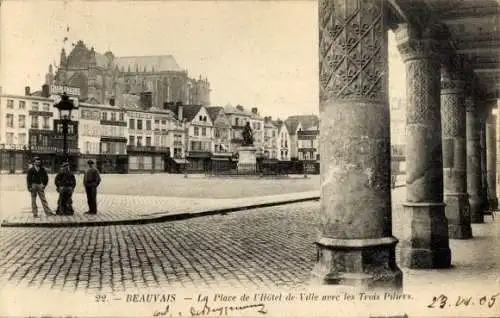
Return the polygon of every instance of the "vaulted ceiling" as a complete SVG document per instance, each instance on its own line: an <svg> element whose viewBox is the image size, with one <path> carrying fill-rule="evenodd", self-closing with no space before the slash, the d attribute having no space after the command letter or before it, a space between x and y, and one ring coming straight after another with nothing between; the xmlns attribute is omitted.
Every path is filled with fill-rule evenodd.
<svg viewBox="0 0 500 318"><path fill-rule="evenodd" d="M476 76L484 99L493 101L500 98L500 0L389 0L396 23L410 22L419 24L432 23L442 23L447 29L451 36L450 43L456 53L464 55L467 59Z"/></svg>

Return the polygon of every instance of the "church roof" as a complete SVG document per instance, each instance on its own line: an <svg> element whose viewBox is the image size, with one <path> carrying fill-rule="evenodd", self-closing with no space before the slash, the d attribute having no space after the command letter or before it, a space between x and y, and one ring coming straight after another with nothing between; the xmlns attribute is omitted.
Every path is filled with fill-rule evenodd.
<svg viewBox="0 0 500 318"><path fill-rule="evenodd" d="M114 58L114 64L120 69L126 71L130 68L131 71L135 71L137 69L142 72L146 67L146 71L184 71L178 64L172 55L161 55L159 56L140 56L118 57Z"/></svg>

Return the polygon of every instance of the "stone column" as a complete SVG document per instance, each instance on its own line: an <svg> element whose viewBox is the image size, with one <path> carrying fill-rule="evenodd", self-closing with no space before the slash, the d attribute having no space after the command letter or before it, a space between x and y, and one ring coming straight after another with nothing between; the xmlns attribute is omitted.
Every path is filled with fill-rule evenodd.
<svg viewBox="0 0 500 318"><path fill-rule="evenodd" d="M471 223L484 223L482 196L481 156L480 135L480 130L481 126L480 121L480 115L478 111L475 99L471 96L466 96L466 132L467 154L467 190L469 195L469 199L471 219Z"/></svg>
<svg viewBox="0 0 500 318"><path fill-rule="evenodd" d="M465 83L462 76L463 66L463 59L459 56L451 56L442 67L441 88L442 144L443 150L443 182L444 192L445 214L448 221L448 227L449 237L455 239L467 239L472 237L472 230L470 220L470 214L468 201L467 188L466 151L466 124L465 97L464 93Z"/></svg>
<svg viewBox="0 0 500 318"><path fill-rule="evenodd" d="M487 164L487 183L488 187L487 191L488 197L488 209L492 210L496 210L498 207L498 199L496 193L496 160L497 155L496 146L496 123L497 119L495 115L491 114L491 108L486 123L486 142Z"/></svg>
<svg viewBox="0 0 500 318"><path fill-rule="evenodd" d="M443 173L441 115L440 111L441 67L439 52L439 42L435 40L434 30L430 28L423 30L416 29L406 24L398 26L396 33L398 47L406 67L406 91L407 101L406 124L406 200L404 204L405 215L404 232L401 244L401 264L406 267L413 268L446 268L451 266L451 253L449 247L448 222L445 216L443 198Z"/></svg>
<svg viewBox="0 0 500 318"><path fill-rule="evenodd" d="M488 107L483 103L481 103L480 118L480 140L481 162L481 200L483 208L483 214L487 214L488 210L488 190L487 167L487 152L486 137L486 133L487 125L486 127L487 116L487 112L485 108Z"/></svg>
<svg viewBox="0 0 500 318"><path fill-rule="evenodd" d="M364 1L358 0L320 0L319 5L320 106L321 214L321 237L317 242L317 263L312 272L314 279L324 284L351 285L366 288L400 288L402 284L402 274L395 261L395 246L398 240L392 236L391 207L390 124L387 81L388 71L386 14L384 9L385 1L379 0Z"/></svg>

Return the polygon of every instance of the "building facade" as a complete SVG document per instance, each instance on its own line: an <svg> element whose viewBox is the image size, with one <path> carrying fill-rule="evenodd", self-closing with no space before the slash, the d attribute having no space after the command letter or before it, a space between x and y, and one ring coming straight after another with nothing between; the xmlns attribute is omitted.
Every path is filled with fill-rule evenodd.
<svg viewBox="0 0 500 318"><path fill-rule="evenodd" d="M273 159L277 159L278 147L278 143L279 145L278 139L279 123L274 122L270 116L264 118L264 141L263 139L264 157L266 158Z"/></svg>

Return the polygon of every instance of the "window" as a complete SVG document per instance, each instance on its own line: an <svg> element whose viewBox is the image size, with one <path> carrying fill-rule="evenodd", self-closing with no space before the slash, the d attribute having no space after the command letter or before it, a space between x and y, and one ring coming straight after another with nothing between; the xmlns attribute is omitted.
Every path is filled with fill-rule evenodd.
<svg viewBox="0 0 500 318"><path fill-rule="evenodd" d="M142 120L137 120L137 128L138 130L142 130L143 129L142 124Z"/></svg>
<svg viewBox="0 0 500 318"><path fill-rule="evenodd" d="M239 118L235 118L235 126L239 126Z"/></svg>
<svg viewBox="0 0 500 318"><path fill-rule="evenodd" d="M14 107L14 100L9 99L8 101L7 99L7 108L9 108L13 109Z"/></svg>
<svg viewBox="0 0 500 318"><path fill-rule="evenodd" d="M6 143L9 144L13 144L14 142L14 133L8 132L10 133L6 133Z"/></svg>
<svg viewBox="0 0 500 318"><path fill-rule="evenodd" d="M160 122L159 120L155 120L154 123L154 128L155 130L159 130L160 128Z"/></svg>
<svg viewBox="0 0 500 318"><path fill-rule="evenodd" d="M142 138L143 140L142 136L138 136L137 139L137 146L142 146Z"/></svg>
<svg viewBox="0 0 500 318"><path fill-rule="evenodd" d="M116 113L115 112L111 112L111 121L116 121Z"/></svg>
<svg viewBox="0 0 500 318"><path fill-rule="evenodd" d="M12 128L14 127L14 115L12 114L6 114L6 126Z"/></svg>
<svg viewBox="0 0 500 318"><path fill-rule="evenodd" d="M26 102L24 101L19 101L19 109L25 109L26 107Z"/></svg>
<svg viewBox="0 0 500 318"><path fill-rule="evenodd" d="M155 135L154 138L154 144L155 146L159 146L160 144L160 137L159 135Z"/></svg>
<svg viewBox="0 0 500 318"><path fill-rule="evenodd" d="M24 133L19 133L18 136L18 144L22 144L22 145L26 144L26 134Z"/></svg>
<svg viewBox="0 0 500 318"><path fill-rule="evenodd" d="M146 130L152 130L151 125L151 120L146 120Z"/></svg>
<svg viewBox="0 0 500 318"><path fill-rule="evenodd" d="M161 123L162 126L165 126L166 124L166 120L162 120Z"/></svg>
<svg viewBox="0 0 500 318"><path fill-rule="evenodd" d="M206 136L206 127L202 127L202 136Z"/></svg>
<svg viewBox="0 0 500 318"><path fill-rule="evenodd" d="M31 122L31 128L37 129L39 128L38 121L38 116L36 115L32 115Z"/></svg>
<svg viewBox="0 0 500 318"><path fill-rule="evenodd" d="M146 146L151 146L151 137L147 136L149 137L146 137Z"/></svg>
<svg viewBox="0 0 500 318"><path fill-rule="evenodd" d="M43 111L50 111L50 104L48 103L43 103L42 106Z"/></svg>
<svg viewBox="0 0 500 318"><path fill-rule="evenodd" d="M129 119L129 129L135 129L135 119Z"/></svg>
<svg viewBox="0 0 500 318"><path fill-rule="evenodd" d="M134 146L135 144L135 136L129 136L129 145Z"/></svg>
<svg viewBox="0 0 500 318"><path fill-rule="evenodd" d="M119 114L119 119L120 121L124 121L124 114L125 113L121 112Z"/></svg>
<svg viewBox="0 0 500 318"><path fill-rule="evenodd" d="M43 117L43 129L50 129L50 125L49 123L50 117Z"/></svg>
<svg viewBox="0 0 500 318"><path fill-rule="evenodd" d="M276 131L273 130L272 133L272 137L276 137Z"/></svg>
<svg viewBox="0 0 500 318"><path fill-rule="evenodd" d="M194 131L194 136L199 136L199 127L194 127L193 130L194 130L193 133Z"/></svg>
<svg viewBox="0 0 500 318"><path fill-rule="evenodd" d="M39 110L39 103L37 102L32 102L32 110L37 111Z"/></svg>
<svg viewBox="0 0 500 318"><path fill-rule="evenodd" d="M216 128L215 131L215 136L216 138L220 138L220 132L218 128Z"/></svg>
<svg viewBox="0 0 500 318"><path fill-rule="evenodd" d="M102 112L101 117L102 120L107 120L107 112Z"/></svg>

